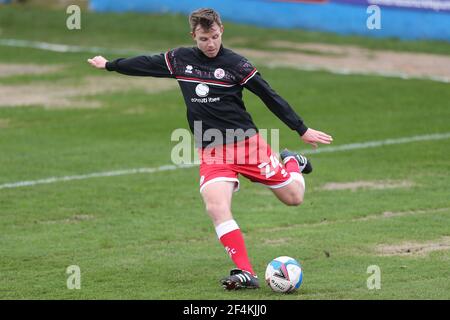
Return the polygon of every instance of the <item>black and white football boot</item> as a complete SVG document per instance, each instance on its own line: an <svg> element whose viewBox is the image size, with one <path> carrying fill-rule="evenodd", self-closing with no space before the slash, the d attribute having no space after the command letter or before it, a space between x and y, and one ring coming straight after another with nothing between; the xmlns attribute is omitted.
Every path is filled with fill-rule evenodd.
<svg viewBox="0 0 450 320"><path fill-rule="evenodd" d="M225 290L237 290L245 288L248 289L256 289L260 287L258 278L254 275L247 271L236 268L230 271L230 275L224 278L220 281L222 285Z"/></svg>
<svg viewBox="0 0 450 320"><path fill-rule="evenodd" d="M280 154L280 156L284 164L291 159L295 159L299 165L300 169L300 172L304 174L308 174L312 172L313 169L310 161L304 156L294 152L287 150L289 149L284 149Z"/></svg>

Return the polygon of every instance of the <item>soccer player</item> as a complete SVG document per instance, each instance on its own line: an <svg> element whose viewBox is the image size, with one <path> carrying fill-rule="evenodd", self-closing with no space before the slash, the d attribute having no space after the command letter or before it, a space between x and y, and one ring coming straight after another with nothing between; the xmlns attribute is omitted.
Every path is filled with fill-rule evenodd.
<svg viewBox="0 0 450 320"><path fill-rule="evenodd" d="M94 67L133 76L147 76L173 78L178 81L187 109L187 116L190 128L194 135L201 162L200 167L200 191L207 211L213 222L217 235L236 267L230 271L230 275L221 280L222 286L228 290L244 288L259 288L259 282L248 256L243 236L237 223L233 218L231 210L232 194L239 189L239 174L253 181L267 186L282 203L291 206L297 206L302 203L305 191L305 181L302 175L312 172L312 165L305 156L286 150L280 153L282 164L259 133L244 105L242 94L244 87L259 96L266 106L291 129L296 131L304 142L317 147L317 143L330 144L333 140L330 135L307 127L286 101L277 94L262 77L255 67L246 58L222 46L222 37L224 30L219 14L213 10L202 8L191 13L189 19L191 34L197 46L188 48L180 47L158 55L120 58L110 62L100 55L87 60Z"/></svg>

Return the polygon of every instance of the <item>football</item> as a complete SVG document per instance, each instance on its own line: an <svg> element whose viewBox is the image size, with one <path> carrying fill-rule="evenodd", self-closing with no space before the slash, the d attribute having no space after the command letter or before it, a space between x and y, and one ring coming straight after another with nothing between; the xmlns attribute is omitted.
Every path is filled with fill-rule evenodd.
<svg viewBox="0 0 450 320"><path fill-rule="evenodd" d="M285 293L289 293L294 291L298 289L302 283L303 273L301 266L298 261L293 258L286 256L281 256L272 260L267 266L265 274L265 278L266 282L273 291L278 292Z"/></svg>

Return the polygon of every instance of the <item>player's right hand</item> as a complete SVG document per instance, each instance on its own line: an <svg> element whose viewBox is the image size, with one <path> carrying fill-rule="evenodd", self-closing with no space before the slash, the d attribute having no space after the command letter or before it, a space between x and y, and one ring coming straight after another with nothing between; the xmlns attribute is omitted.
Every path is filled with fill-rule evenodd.
<svg viewBox="0 0 450 320"><path fill-rule="evenodd" d="M94 67L95 67L99 69L104 69L106 65L106 61L107 62L109 61L104 58L105 57L99 56L95 56L94 58L86 60Z"/></svg>

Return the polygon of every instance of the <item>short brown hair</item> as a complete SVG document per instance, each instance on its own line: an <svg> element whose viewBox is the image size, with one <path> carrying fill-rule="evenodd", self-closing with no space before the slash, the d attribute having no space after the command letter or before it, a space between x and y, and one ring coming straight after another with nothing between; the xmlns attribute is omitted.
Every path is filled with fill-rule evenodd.
<svg viewBox="0 0 450 320"><path fill-rule="evenodd" d="M191 31L194 32L197 28L200 25L205 31L209 31L213 24L216 23L220 26L222 26L222 24L220 16L217 12L212 9L208 8L202 8L196 10L190 14L189 18L189 22L191 27Z"/></svg>

